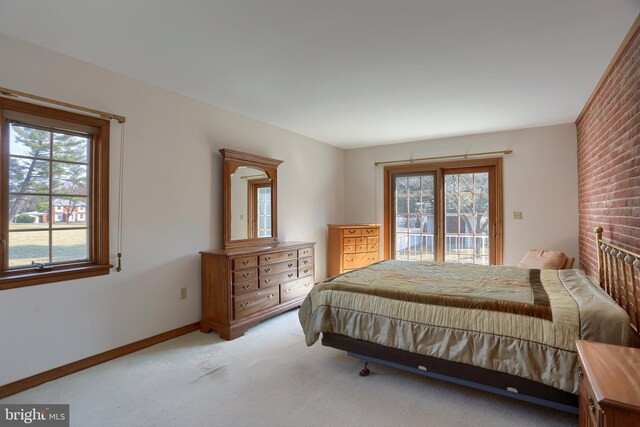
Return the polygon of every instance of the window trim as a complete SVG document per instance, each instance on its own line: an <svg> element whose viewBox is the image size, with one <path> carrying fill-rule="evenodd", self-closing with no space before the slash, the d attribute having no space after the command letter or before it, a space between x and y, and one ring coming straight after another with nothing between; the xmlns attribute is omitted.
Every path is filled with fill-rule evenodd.
<svg viewBox="0 0 640 427"><path fill-rule="evenodd" d="M393 215L390 201L391 177L393 173L436 172L436 199L435 203L436 209L436 230L440 235L444 230L444 211L442 204L444 197L444 174L458 172L473 168L488 167L494 169L495 191L495 216L493 222L493 232L495 236L495 257L492 264L497 265L503 265L504 233L502 158L498 157L455 161L385 166L384 171L384 188L383 192L384 208L384 259L391 259L391 233L393 228L391 222ZM438 242L434 242L435 246L436 260L444 260L444 246Z"/></svg>
<svg viewBox="0 0 640 427"><path fill-rule="evenodd" d="M16 288L109 274L111 266L109 262L109 141L110 121L102 119L11 99L0 98L0 161L2 165L0 180L0 290ZM34 267L6 270L6 245L9 229L9 223L6 215L8 211L9 175L9 121L4 114L4 110L8 110L76 124L92 126L99 130L93 137L89 153L90 177L90 203L93 211L88 219L90 231L89 261L63 263L47 266L43 272Z"/></svg>

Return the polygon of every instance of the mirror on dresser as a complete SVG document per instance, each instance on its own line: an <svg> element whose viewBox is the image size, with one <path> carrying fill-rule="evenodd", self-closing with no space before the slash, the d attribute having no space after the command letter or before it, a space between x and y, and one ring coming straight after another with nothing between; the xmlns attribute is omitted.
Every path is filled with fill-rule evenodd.
<svg viewBox="0 0 640 427"><path fill-rule="evenodd" d="M223 194L224 206L224 248L240 247L264 243L274 243L278 241L277 226L277 167L283 161L227 149L220 149L223 160L224 188Z"/></svg>

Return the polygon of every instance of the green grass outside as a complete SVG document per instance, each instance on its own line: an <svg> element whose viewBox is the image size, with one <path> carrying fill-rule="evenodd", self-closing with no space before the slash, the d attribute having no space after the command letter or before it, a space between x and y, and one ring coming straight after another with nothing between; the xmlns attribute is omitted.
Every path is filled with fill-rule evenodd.
<svg viewBox="0 0 640 427"><path fill-rule="evenodd" d="M87 258L87 229L69 230L70 227L85 227L87 223L81 222L75 223L55 223L53 227L53 245L52 260L49 259L49 232L48 234L49 224L10 224L9 231L9 267L28 266L33 262L40 263L80 260ZM22 232L11 232L20 230Z"/></svg>

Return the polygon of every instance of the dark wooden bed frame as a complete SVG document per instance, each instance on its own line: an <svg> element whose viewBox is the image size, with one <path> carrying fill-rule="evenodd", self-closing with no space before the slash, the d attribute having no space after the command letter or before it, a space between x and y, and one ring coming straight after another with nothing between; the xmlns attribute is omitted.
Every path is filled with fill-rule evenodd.
<svg viewBox="0 0 640 427"><path fill-rule="evenodd" d="M360 372L361 377L369 374L368 364L373 362L434 378L558 409L577 414L578 410L578 396L540 383L513 375L405 351L332 333L323 333L322 345L345 351L351 356L364 362L364 367ZM598 259L598 273L600 285L614 301L628 313L631 323L632 343L635 347L640 345L639 323L640 313L640 255L624 249L602 239L602 228L595 228Z"/></svg>

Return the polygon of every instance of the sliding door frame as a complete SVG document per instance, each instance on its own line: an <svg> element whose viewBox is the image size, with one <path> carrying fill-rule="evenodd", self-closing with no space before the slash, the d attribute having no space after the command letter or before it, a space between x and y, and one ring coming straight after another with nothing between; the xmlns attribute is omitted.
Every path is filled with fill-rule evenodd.
<svg viewBox="0 0 640 427"><path fill-rule="evenodd" d="M445 215L444 203L444 174L449 173L462 173L472 171L472 168L489 168L490 186L490 233L494 247L490 247L490 264L502 265L503 261L503 242L504 238L503 227L504 218L503 211L502 158L493 158L479 159L388 166L384 168L384 259L392 259L392 232L394 228L391 220L394 216L392 200L394 196L391 192L391 181L393 174L400 173L436 172L436 189L435 193L436 199L436 221L435 228L437 236L443 236ZM445 250L443 237L434 239L436 259L444 261Z"/></svg>

